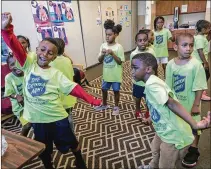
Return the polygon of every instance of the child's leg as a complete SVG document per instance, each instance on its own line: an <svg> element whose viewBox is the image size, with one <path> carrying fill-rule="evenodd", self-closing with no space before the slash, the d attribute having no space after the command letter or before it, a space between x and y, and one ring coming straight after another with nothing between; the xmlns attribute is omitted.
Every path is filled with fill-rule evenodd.
<svg viewBox="0 0 211 169"><path fill-rule="evenodd" d="M117 108L119 106L120 94L120 92L118 91L114 91L115 105Z"/></svg>
<svg viewBox="0 0 211 169"><path fill-rule="evenodd" d="M164 78L165 80L166 68L168 61L168 57L162 57L161 60L163 70L164 74Z"/></svg>
<svg viewBox="0 0 211 169"><path fill-rule="evenodd" d="M120 94L119 90L120 92L120 87L121 83L117 82L113 82L112 84L112 88L114 92L114 95L115 105L113 109L112 115L119 115L119 106Z"/></svg>
<svg viewBox="0 0 211 169"><path fill-rule="evenodd" d="M102 88L103 101L103 105L106 106L107 104L107 99L108 91L107 90L103 90Z"/></svg>
<svg viewBox="0 0 211 169"><path fill-rule="evenodd" d="M160 146L162 142L161 140L157 135L156 133L154 137L154 138L151 144L152 155L153 159L151 160L149 164L151 168L158 168L159 164L160 152Z"/></svg>
<svg viewBox="0 0 211 169"><path fill-rule="evenodd" d="M31 127L31 123L29 123L25 124L22 128L21 135L27 137L29 130L30 132Z"/></svg>
<svg viewBox="0 0 211 169"><path fill-rule="evenodd" d="M35 140L40 142L44 143L46 147L45 149L39 156L43 163L46 169L54 169L54 168L51 161L51 155L53 151L53 134L54 132L55 131L53 127L53 123L32 123L32 128L33 126L35 136ZM51 130L53 129L54 131L53 131Z"/></svg>
<svg viewBox="0 0 211 169"><path fill-rule="evenodd" d="M136 108L136 112L141 112L141 107L140 109L141 103L140 105L141 99L142 98L135 98Z"/></svg>

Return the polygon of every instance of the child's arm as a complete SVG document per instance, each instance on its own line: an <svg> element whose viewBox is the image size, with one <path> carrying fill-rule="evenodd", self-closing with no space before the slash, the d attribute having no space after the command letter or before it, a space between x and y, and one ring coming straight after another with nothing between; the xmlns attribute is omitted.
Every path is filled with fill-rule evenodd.
<svg viewBox="0 0 211 169"><path fill-rule="evenodd" d="M3 13L2 16L2 31L2 36L5 42L13 52L14 55L17 59L21 66L23 66L25 62L27 57L26 53L24 49L20 43L17 39L13 32L13 25L11 25L12 19L12 17L10 13Z"/></svg>
<svg viewBox="0 0 211 169"><path fill-rule="evenodd" d="M91 95L90 95L84 91L84 90L80 85L76 85L70 93L70 95L83 99L83 100L92 105L98 106L101 105L102 101L100 99L96 99Z"/></svg>
<svg viewBox="0 0 211 169"><path fill-rule="evenodd" d="M102 49L101 53L98 59L99 62L102 63L104 59L106 53L106 49Z"/></svg>
<svg viewBox="0 0 211 169"><path fill-rule="evenodd" d="M202 90L198 90L200 91L196 91L195 94L195 98L191 111L191 115L200 114L200 109L199 108L202 94Z"/></svg>
<svg viewBox="0 0 211 169"><path fill-rule="evenodd" d="M210 111L207 116L208 117L204 117L204 120L201 121L197 123L185 109L181 104L169 96L169 98L166 104L167 104L168 108L173 112L180 117L185 121L194 129L203 129L209 127L211 118L210 115Z"/></svg>
<svg viewBox="0 0 211 169"><path fill-rule="evenodd" d="M116 55L111 49L108 49L107 52L108 54L112 55L114 59L117 63L117 64L121 65L122 63L121 59L118 57Z"/></svg>
<svg viewBox="0 0 211 169"><path fill-rule="evenodd" d="M207 38L208 42L211 40L211 30L210 30L206 38Z"/></svg>
<svg viewBox="0 0 211 169"><path fill-rule="evenodd" d="M204 54L203 49L197 49L197 51L201 59L204 64L204 68L207 69L209 68L209 65L206 59Z"/></svg>

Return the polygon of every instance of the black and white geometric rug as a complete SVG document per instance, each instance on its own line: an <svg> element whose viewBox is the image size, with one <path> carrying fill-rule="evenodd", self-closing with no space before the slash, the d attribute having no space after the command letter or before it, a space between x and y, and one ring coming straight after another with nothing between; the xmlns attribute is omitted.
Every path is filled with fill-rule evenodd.
<svg viewBox="0 0 211 169"><path fill-rule="evenodd" d="M120 106L120 116L111 116L112 109L100 112L96 112L90 105L80 100L78 100L73 112L73 116L75 127L75 133L81 145L83 156L89 169L133 169L142 164L148 164L152 157L150 145L154 135L154 130L152 126L146 126L134 117L135 105L131 94L132 90L132 86L130 74L130 66L129 62L125 62L123 67L123 82L121 88L121 94L119 106ZM75 159L71 151L63 156L54 146L54 151L52 155L53 162L56 168L61 169L65 169L74 168L74 161ZM2 128L13 132L20 133L21 126L18 120L14 117L7 120L2 123ZM85 88L86 91L92 94L101 96L101 76L91 82L92 87ZM44 169L43 165L40 159L37 157L22 168L33 169ZM114 105L113 91L109 91L108 102L111 106ZM27 137L34 138L32 129ZM142 100L142 110L145 110L145 105Z"/></svg>

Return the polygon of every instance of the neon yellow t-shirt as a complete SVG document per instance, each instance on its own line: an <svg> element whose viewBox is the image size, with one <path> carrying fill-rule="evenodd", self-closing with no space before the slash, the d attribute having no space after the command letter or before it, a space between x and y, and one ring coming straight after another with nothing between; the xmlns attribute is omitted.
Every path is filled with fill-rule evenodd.
<svg viewBox="0 0 211 169"><path fill-rule="evenodd" d="M23 68L24 72L24 91L23 89L24 97L24 110L23 117L30 122L35 123L48 123L57 121L66 118L68 115L63 106L61 97L61 93L68 95L77 84L68 79L63 73L52 67L46 69L42 69L36 62L31 60L28 56Z"/></svg>
<svg viewBox="0 0 211 169"><path fill-rule="evenodd" d="M193 143L194 137L190 125L187 123L181 118L171 111L166 104L169 98L169 94L173 99L177 100L176 96L174 94L165 82L160 79L156 76L155 75L151 75L147 81L145 86L146 102L149 109L151 120L152 118L153 125L156 132L163 142L174 144L176 149L181 149Z"/></svg>
<svg viewBox="0 0 211 169"><path fill-rule="evenodd" d="M155 55L155 53L153 49L148 47L148 49L147 47L144 51L140 51L138 47L136 47L136 48L130 55L130 62L131 62L133 57L137 54L142 53L151 53L154 57ZM132 79L133 84L140 86L145 86L145 83L142 81L136 82L136 81Z"/></svg>
<svg viewBox="0 0 211 169"><path fill-rule="evenodd" d="M154 43L153 43L156 56L154 57L167 57L169 56L168 51L168 41L172 36L171 31L170 33L169 29L163 28L162 30L158 32L159 31L153 31L154 33Z"/></svg>
<svg viewBox="0 0 211 169"><path fill-rule="evenodd" d="M122 63L121 65L117 64L113 57L110 55L108 55L104 57L103 66L103 80L107 82L122 82ZM118 58L119 57L122 62L126 61L125 60L124 54L124 50L122 46L121 45L117 43L112 46L108 46L108 44L107 43L103 43L100 48L100 50L99 57L101 54L101 52L103 48L107 50L107 49L111 49L115 54Z"/></svg>
<svg viewBox="0 0 211 169"><path fill-rule="evenodd" d="M209 53L208 44L209 44L207 39L206 36L202 35L197 35L195 36L194 37L194 49L191 55L192 56L194 57L202 63L202 61L197 50L199 49L203 49L203 52L207 61L208 61L208 51Z"/></svg>
<svg viewBox="0 0 211 169"><path fill-rule="evenodd" d="M59 56L52 62L51 62L50 66L51 66L57 69L63 73L70 81L74 81L73 80L74 73L72 64L69 58L63 56ZM76 97L74 97L70 95L67 96L63 94L61 95L62 99L62 102L65 109L74 107L75 103L76 105L76 99L77 101Z"/></svg>
<svg viewBox="0 0 211 169"><path fill-rule="evenodd" d="M195 92L200 90L204 90L207 89L207 85L205 72L202 65L199 61L194 58L193 58L189 60L189 62L184 65L177 65L173 59L168 62L166 70L166 82L170 88L174 91L176 96L179 101L185 108L190 113L195 99ZM202 117L198 116L193 116L193 117L196 121L200 121Z"/></svg>

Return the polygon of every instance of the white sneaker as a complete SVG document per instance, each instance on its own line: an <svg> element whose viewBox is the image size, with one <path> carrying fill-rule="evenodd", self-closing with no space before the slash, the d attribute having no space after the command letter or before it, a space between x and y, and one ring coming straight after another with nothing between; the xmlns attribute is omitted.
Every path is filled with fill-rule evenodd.
<svg viewBox="0 0 211 169"><path fill-rule="evenodd" d="M207 96L207 94L205 90L202 94L201 100L206 101L211 101L211 97Z"/></svg>
<svg viewBox="0 0 211 169"><path fill-rule="evenodd" d="M138 166L138 168L136 169L153 169L149 166L151 165L141 165L143 166Z"/></svg>
<svg viewBox="0 0 211 169"><path fill-rule="evenodd" d="M102 111L110 108L110 106L108 105L102 105L94 107L95 110L98 111Z"/></svg>
<svg viewBox="0 0 211 169"><path fill-rule="evenodd" d="M112 115L119 115L119 107L117 106L116 105L113 109Z"/></svg>

